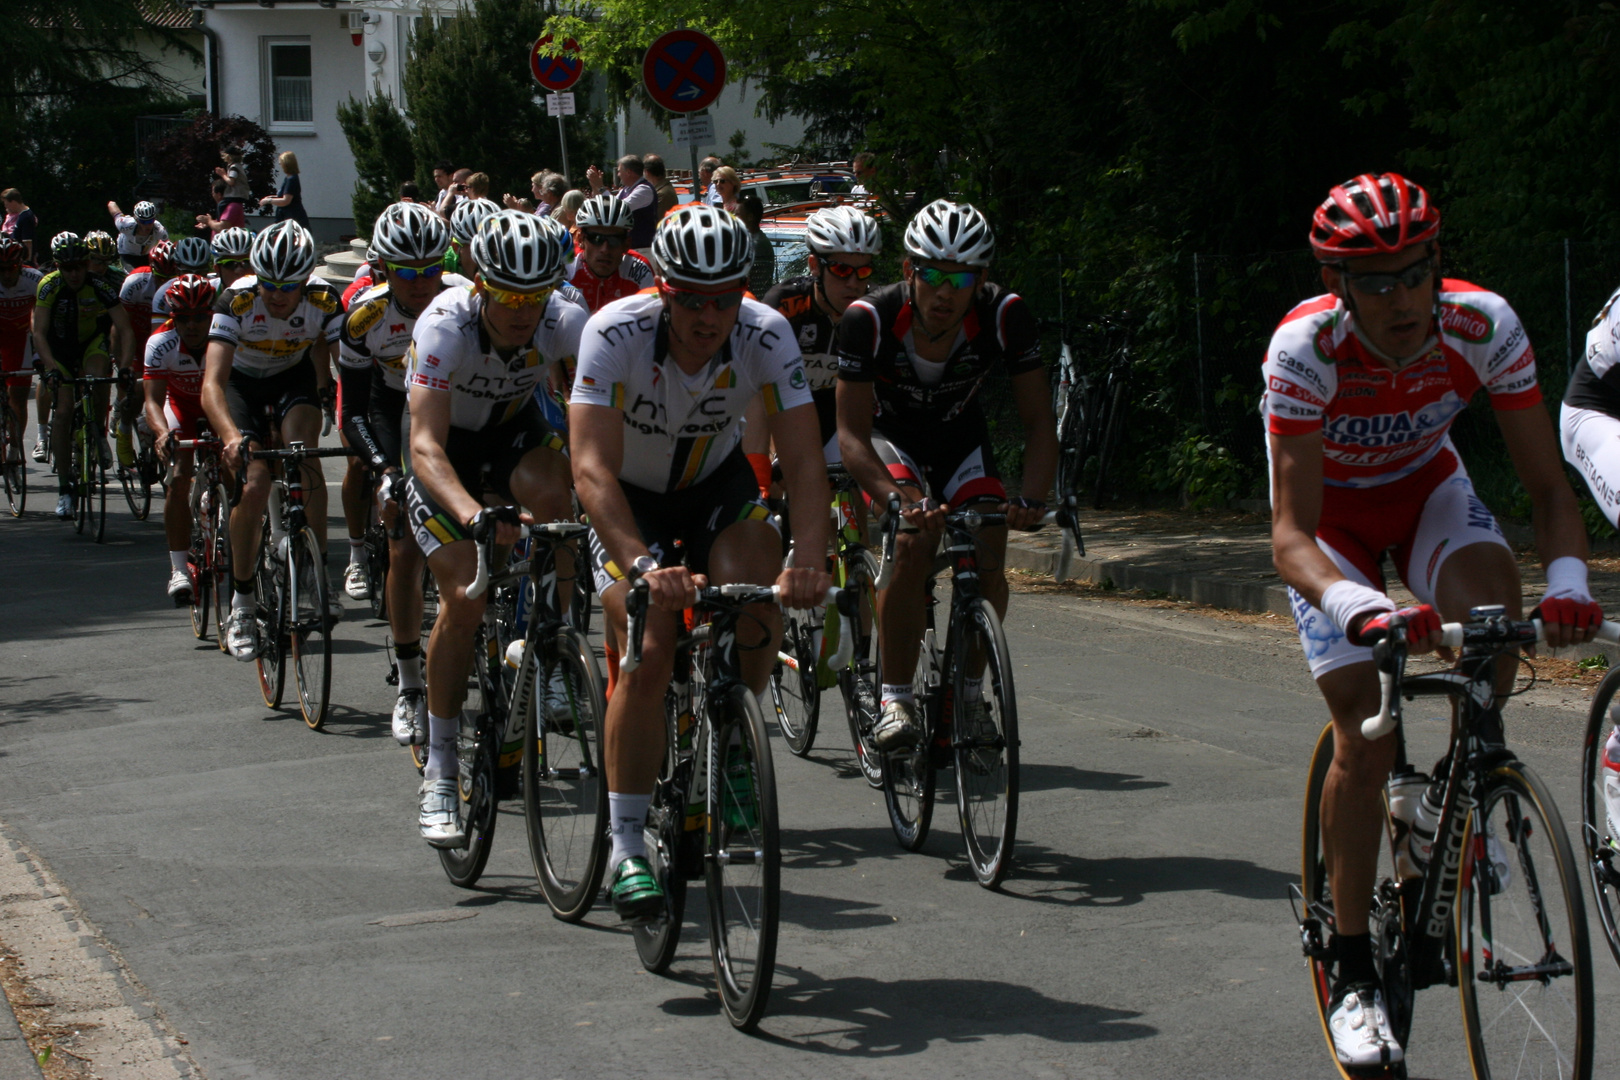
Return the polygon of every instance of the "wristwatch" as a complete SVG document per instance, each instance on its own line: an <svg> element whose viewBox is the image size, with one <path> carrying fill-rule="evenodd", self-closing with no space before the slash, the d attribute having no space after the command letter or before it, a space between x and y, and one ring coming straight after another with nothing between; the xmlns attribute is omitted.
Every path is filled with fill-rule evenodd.
<svg viewBox="0 0 1620 1080"><path fill-rule="evenodd" d="M660 568L657 561L652 555L642 555L633 560L631 567L636 577L644 576Z"/></svg>

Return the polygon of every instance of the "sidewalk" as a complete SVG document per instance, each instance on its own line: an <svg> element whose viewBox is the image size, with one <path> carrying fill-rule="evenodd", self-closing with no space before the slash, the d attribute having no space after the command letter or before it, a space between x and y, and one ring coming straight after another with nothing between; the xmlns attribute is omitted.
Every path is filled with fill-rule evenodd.
<svg viewBox="0 0 1620 1080"><path fill-rule="evenodd" d="M1231 610L1265 612L1291 619L1288 595L1271 562L1269 516L1241 511L1186 512L1170 510L1081 510L1081 531L1087 554L1074 560L1071 576L1108 588L1152 592ZM1030 534L1013 533L1008 549L1008 567L1042 575L1053 574L1061 540L1055 529ZM1608 543L1595 545L1589 572L1593 595L1613 617L1620 617L1620 557ZM1526 611L1538 603L1545 589L1545 578L1528 527L1505 526L1504 530L1518 555ZM1604 654L1620 663L1620 648L1596 642L1582 651L1584 655ZM1415 601L1388 568L1392 598L1401 603Z"/></svg>

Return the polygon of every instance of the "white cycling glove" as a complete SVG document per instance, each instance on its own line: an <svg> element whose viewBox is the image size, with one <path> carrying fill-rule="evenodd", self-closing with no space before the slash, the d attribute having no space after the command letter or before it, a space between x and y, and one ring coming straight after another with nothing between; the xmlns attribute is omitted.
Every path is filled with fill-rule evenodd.
<svg viewBox="0 0 1620 1080"><path fill-rule="evenodd" d="M1330 585L1323 593L1319 607L1335 626L1348 636L1350 627L1358 617L1364 614L1392 612L1397 610L1397 605L1384 593L1348 579L1342 579Z"/></svg>

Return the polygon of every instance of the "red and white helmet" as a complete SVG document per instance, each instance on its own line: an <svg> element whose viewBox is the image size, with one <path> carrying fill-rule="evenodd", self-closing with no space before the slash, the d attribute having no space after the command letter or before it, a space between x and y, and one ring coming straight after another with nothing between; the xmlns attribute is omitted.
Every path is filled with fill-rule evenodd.
<svg viewBox="0 0 1620 1080"><path fill-rule="evenodd" d="M207 277L195 274L182 274L169 284L166 299L172 315L181 316L210 310L216 301L217 290Z"/></svg>
<svg viewBox="0 0 1620 1080"><path fill-rule="evenodd" d="M1315 213L1309 241L1319 262L1334 263L1353 258L1398 252L1412 246L1430 243L1439 235L1440 214L1424 188L1395 173L1361 175L1335 186Z"/></svg>

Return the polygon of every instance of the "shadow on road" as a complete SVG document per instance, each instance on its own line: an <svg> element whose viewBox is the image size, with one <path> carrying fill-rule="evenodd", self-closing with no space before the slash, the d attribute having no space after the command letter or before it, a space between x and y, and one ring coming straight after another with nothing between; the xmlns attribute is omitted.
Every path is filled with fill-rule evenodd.
<svg viewBox="0 0 1620 1080"><path fill-rule="evenodd" d="M19 696L26 693L25 684L37 681L53 681L44 676L16 676L0 675L0 700L7 700L6 710L12 716L0 720L0 725L23 723L32 717L85 712L104 713L113 711L120 706L145 703L146 699L125 698L115 699L98 694L80 691L66 690L35 697Z"/></svg>
<svg viewBox="0 0 1620 1080"><path fill-rule="evenodd" d="M1019 768L1019 785L1021 792L1060 790L1077 790L1111 792L1127 792L1169 787L1169 781L1144 779L1140 774L1108 772L1084 769L1075 766L1021 762Z"/></svg>
<svg viewBox="0 0 1620 1080"><path fill-rule="evenodd" d="M1296 880L1293 874L1266 868L1241 859L1164 855L1089 859L1020 841L1012 870L1000 891L1017 899L1073 906L1126 906L1139 903L1150 894L1197 890L1210 890L1245 899L1270 900L1284 896L1287 885ZM947 873L948 877L972 880L972 871L962 862Z"/></svg>

